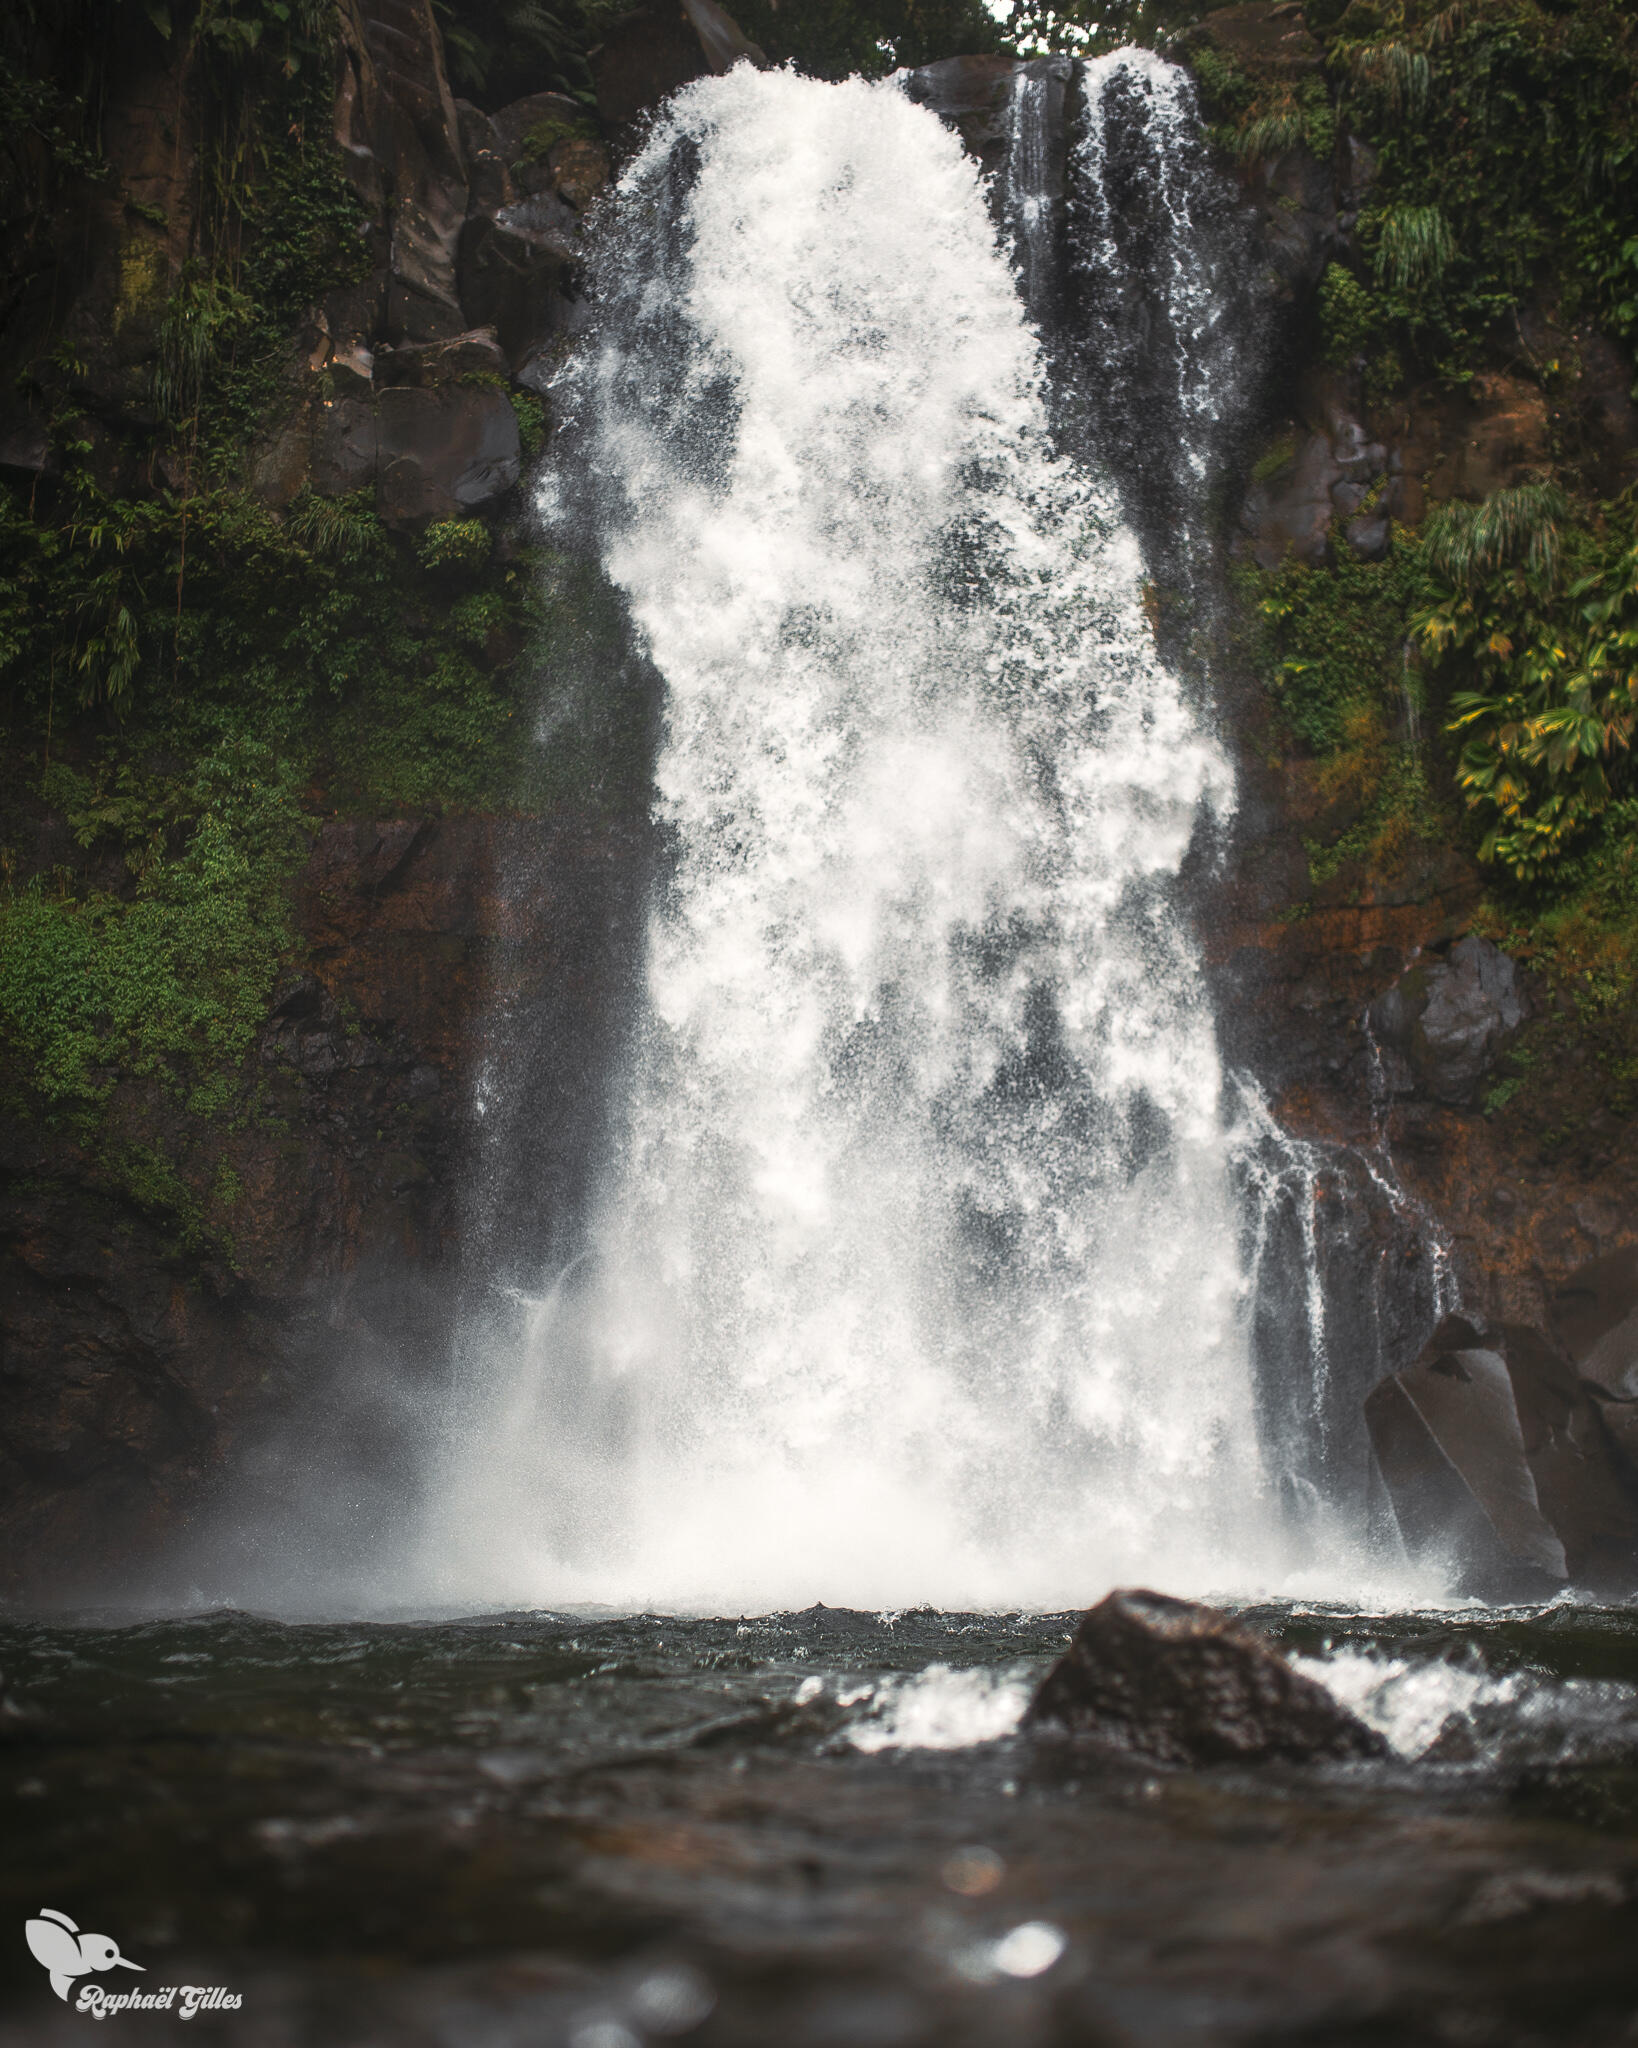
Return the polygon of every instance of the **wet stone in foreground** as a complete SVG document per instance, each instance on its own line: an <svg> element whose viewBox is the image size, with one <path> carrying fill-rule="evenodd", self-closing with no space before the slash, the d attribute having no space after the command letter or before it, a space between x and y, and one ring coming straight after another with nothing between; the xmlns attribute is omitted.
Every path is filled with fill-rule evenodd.
<svg viewBox="0 0 1638 2048"><path fill-rule="evenodd" d="M1320 1685L1297 1672L1262 1638L1215 1609L1147 1591L1120 1589L1083 1615L1068 1649L1047 1674L1029 1707L1024 1724L1038 1733L1062 1733L1162 1762L1181 1765L1383 1758L1388 1745Z"/></svg>

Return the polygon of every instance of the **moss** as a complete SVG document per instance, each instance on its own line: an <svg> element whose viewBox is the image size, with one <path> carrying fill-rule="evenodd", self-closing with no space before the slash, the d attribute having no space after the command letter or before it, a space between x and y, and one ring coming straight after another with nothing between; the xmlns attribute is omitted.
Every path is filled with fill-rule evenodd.
<svg viewBox="0 0 1638 2048"><path fill-rule="evenodd" d="M1284 730L1311 754L1325 756L1342 748L1349 717L1360 709L1398 708L1406 682L1405 649L1409 618L1429 589L1418 543L1402 529L1396 529L1385 561L1361 563L1344 549L1330 568L1292 563L1270 572L1241 570L1237 585L1243 614L1249 614L1252 661L1275 703Z"/></svg>
<svg viewBox="0 0 1638 2048"><path fill-rule="evenodd" d="M522 138L520 162L544 163L558 144L565 141L581 139L596 140L598 135L597 123L589 115L576 118L548 117L534 124Z"/></svg>
<svg viewBox="0 0 1638 2048"><path fill-rule="evenodd" d="M1279 437L1267 451L1253 464L1250 474L1252 482L1263 483L1272 481L1288 470L1296 455L1297 445L1294 435L1286 434Z"/></svg>

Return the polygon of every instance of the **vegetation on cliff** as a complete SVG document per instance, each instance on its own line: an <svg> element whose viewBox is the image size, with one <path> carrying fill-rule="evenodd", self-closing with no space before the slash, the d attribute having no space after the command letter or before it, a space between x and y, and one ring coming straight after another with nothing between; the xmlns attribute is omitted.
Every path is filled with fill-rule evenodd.
<svg viewBox="0 0 1638 2048"><path fill-rule="evenodd" d="M1308 55L1261 63L1209 38L1192 55L1220 143L1251 169L1294 150L1336 162L1349 209L1314 293L1312 363L1373 439L1404 450L1405 480L1384 468L1363 511L1382 503L1386 538L1364 548L1339 512L1321 559L1241 572L1245 643L1269 693L1281 744L1306 757L1332 825L1309 846L1313 882L1369 895L1400 889L1441 843L1462 844L1486 881L1478 925L1544 974L1551 1016L1492 1106L1541 1092L1533 1075L1593 1053L1601 1091L1626 1089L1638 1067L1638 851L1633 742L1638 716L1638 495L1610 422L1627 404L1615 367L1638 336L1638 21L1611 0L1547 6L1535 0L1310 0ZM1434 459L1434 450L1489 431L1488 455ZM1608 397L1588 417L1594 363Z"/></svg>
<svg viewBox="0 0 1638 2048"><path fill-rule="evenodd" d="M282 971L300 960L288 889L321 814L621 800L642 782L643 718L622 671L588 694L584 674L619 638L603 594L532 535L515 494L484 515L389 527L370 494L269 496L251 470L292 412L346 391L347 375L306 370L302 324L326 295L359 288L372 264L371 223L341 171L332 131L341 20L335 0L202 0L54 14L30 2L3 27L11 126L0 150L10 261L0 366L11 391L0 479L0 676L7 718L0 772L0 1038L8 1053L3 1109L48 1118L95 1147L114 1184L198 1234L222 1196L218 1132L268 1110L249 1055ZM134 199L103 150L119 67L159 81L151 154L181 163L172 212ZM113 238L111 304L51 243ZM547 749L527 733L541 664L558 671ZM526 452L540 449L541 402L521 389L513 399Z"/></svg>

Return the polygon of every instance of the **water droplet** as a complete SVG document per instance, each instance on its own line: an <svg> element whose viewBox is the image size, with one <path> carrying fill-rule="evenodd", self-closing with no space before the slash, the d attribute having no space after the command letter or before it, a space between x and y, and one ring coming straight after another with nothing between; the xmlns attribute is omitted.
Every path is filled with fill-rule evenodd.
<svg viewBox="0 0 1638 2048"><path fill-rule="evenodd" d="M650 2033L668 2037L682 2035L702 2025L716 2003L713 1987L701 1971L683 1963L654 1971L644 1978L631 1998L631 2009L639 2024Z"/></svg>
<svg viewBox="0 0 1638 2048"><path fill-rule="evenodd" d="M1025 1978L1041 1975L1058 1961L1067 1947L1067 1938L1061 1930L1047 1922L1025 1922L1014 1928L994 1945L991 1959L995 1969L1009 1976Z"/></svg>

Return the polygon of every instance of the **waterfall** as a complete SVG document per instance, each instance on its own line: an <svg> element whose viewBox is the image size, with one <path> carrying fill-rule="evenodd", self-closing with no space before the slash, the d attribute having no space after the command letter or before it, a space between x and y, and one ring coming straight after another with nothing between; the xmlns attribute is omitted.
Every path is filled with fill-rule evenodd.
<svg viewBox="0 0 1638 2048"><path fill-rule="evenodd" d="M655 811L666 854L652 904L639 1016L599 1193L578 1258L473 1323L435 1477L421 1578L447 1598L692 1606L1076 1604L1131 1576L1183 1590L1266 1583L1278 1555L1256 1441L1239 1244L1213 1022L1177 886L1199 820L1233 803L1227 764L1153 646L1138 543L1110 478L1053 450L1041 353L975 171L950 133L891 84L827 84L742 68L680 93L621 179L594 264L592 328L553 392L561 425L542 504L565 537L594 538L665 692Z"/></svg>
<svg viewBox="0 0 1638 2048"><path fill-rule="evenodd" d="M1254 298L1245 218L1231 186L1210 161L1189 73L1146 50L1126 48L1085 63L1079 73L1080 120L1069 172L1067 372L1093 448L1121 480L1128 517L1138 526L1155 575L1177 590L1193 590L1212 555L1212 499L1243 417L1250 366L1258 357L1263 316Z"/></svg>

